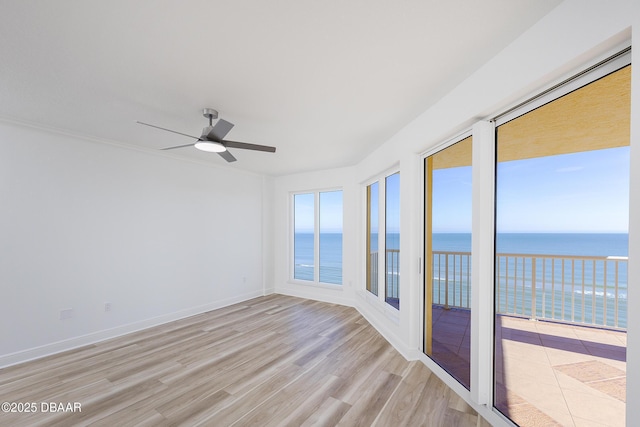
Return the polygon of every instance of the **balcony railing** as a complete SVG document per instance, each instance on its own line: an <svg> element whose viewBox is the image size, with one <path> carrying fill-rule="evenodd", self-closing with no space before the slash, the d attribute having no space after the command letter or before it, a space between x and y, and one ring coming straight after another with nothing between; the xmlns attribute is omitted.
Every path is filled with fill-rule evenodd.
<svg viewBox="0 0 640 427"><path fill-rule="evenodd" d="M471 252L449 252L433 251L433 304L442 305L447 309L451 307L466 308L470 308L470 297L471 261Z"/></svg>
<svg viewBox="0 0 640 427"><path fill-rule="evenodd" d="M400 252L398 249L386 249L386 288L385 299L397 300L393 302L394 306L399 298L400 261L399 258ZM378 251L374 251L369 254L370 260L370 268L371 292L377 295L378 293Z"/></svg>
<svg viewBox="0 0 640 427"><path fill-rule="evenodd" d="M370 290L373 294L378 295L378 252L374 251L369 254L370 264L369 262L370 269L369 274L370 286Z"/></svg>
<svg viewBox="0 0 640 427"><path fill-rule="evenodd" d="M386 298L399 299L399 282L400 272L399 257L400 251L396 249L386 249L386 263L387 267L386 278Z"/></svg>
<svg viewBox="0 0 640 427"><path fill-rule="evenodd" d="M497 254L495 270L496 280L495 297L497 313L522 317L619 329L625 329L627 325L627 279L628 257L607 257L519 254ZM433 251L433 303L446 307L470 308L471 254L467 252L455 252Z"/></svg>

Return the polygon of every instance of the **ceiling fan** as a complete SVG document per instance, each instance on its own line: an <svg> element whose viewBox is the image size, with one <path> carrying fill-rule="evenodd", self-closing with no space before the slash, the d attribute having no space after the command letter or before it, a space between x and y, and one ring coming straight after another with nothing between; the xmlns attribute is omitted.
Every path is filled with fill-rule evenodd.
<svg viewBox="0 0 640 427"><path fill-rule="evenodd" d="M233 127L233 124L223 119L219 119L214 126L211 121L218 118L218 112L211 108L203 108L203 116L209 119L209 126L204 128L200 137L191 136L183 133L138 121L137 123L143 125L174 133L196 139L194 143L164 148L160 150L169 150L192 146L200 150L210 152L216 152L228 162L233 162L237 160L226 148L234 148L268 152L272 153L276 151L275 147L232 141L223 139Z"/></svg>

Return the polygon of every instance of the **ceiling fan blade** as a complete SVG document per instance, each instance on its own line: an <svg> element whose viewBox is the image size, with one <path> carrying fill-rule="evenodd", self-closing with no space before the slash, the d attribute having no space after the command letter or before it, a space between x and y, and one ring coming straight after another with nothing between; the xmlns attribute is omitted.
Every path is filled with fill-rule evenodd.
<svg viewBox="0 0 640 427"><path fill-rule="evenodd" d="M198 137L197 137L172 130L164 128L154 125L138 121L136 121L136 123L147 126L151 127L170 132L184 136L196 139L198 139Z"/></svg>
<svg viewBox="0 0 640 427"><path fill-rule="evenodd" d="M237 160L229 151L225 151L223 152L219 152L218 154L228 162L234 162Z"/></svg>
<svg viewBox="0 0 640 427"><path fill-rule="evenodd" d="M223 119L219 119L217 123L211 129L207 135L208 139L218 142L220 142L234 126L233 124Z"/></svg>
<svg viewBox="0 0 640 427"><path fill-rule="evenodd" d="M259 151L275 153L276 149L275 147L255 144L225 140L221 141L225 146L233 148L245 149Z"/></svg>
<svg viewBox="0 0 640 427"><path fill-rule="evenodd" d="M176 146L164 148L159 149L162 150L170 150L174 149L187 147L192 146L194 146L194 144L186 144L184 145Z"/></svg>

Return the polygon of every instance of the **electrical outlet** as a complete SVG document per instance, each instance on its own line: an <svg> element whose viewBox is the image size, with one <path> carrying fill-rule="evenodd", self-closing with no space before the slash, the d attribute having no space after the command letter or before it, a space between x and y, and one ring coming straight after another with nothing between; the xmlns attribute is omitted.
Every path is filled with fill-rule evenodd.
<svg viewBox="0 0 640 427"><path fill-rule="evenodd" d="M106 312L110 312L112 310L112 306L110 302L106 302L104 305L104 311Z"/></svg>
<svg viewBox="0 0 640 427"><path fill-rule="evenodd" d="M63 320L68 319L73 317L73 309L64 309L60 311L60 320Z"/></svg>

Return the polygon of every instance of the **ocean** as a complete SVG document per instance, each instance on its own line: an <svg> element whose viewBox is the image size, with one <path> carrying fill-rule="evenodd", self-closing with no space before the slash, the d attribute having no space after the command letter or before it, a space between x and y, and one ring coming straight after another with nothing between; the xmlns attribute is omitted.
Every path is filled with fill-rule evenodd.
<svg viewBox="0 0 640 427"><path fill-rule="evenodd" d="M496 266L498 288L496 292L499 312L532 317L532 294L535 294L535 317L601 326L626 328L627 264L626 260L616 261L593 261L568 258L564 260L552 256L603 257L628 257L628 234L618 233L499 233L496 237L497 254L519 254L521 257L499 257ZM461 255L456 262L451 258L448 268L443 261L434 261L434 301L441 301L445 294L449 293L454 306L466 306L470 304L470 257ZM320 233L319 276L322 283L342 284L342 233ZM295 257L294 278L314 281L313 233L295 233ZM448 252L471 252L471 233L433 233L433 250ZM399 250L400 238L399 233L390 233L387 237L387 249ZM396 254L396 265L387 274L399 283L399 254ZM371 249L378 250L377 234L372 234ZM533 254L537 255L534 274L532 264ZM449 287L447 293L445 282Z"/></svg>
<svg viewBox="0 0 640 427"><path fill-rule="evenodd" d="M503 253L563 255L598 256L628 256L628 234L618 233L498 233L496 240L496 252ZM433 251L448 251L471 252L471 233L433 233Z"/></svg>
<svg viewBox="0 0 640 427"><path fill-rule="evenodd" d="M325 283L342 285L342 233L320 233L319 274L319 281ZM294 279L314 281L314 268L314 246L313 233L296 233L294 240L295 255Z"/></svg>
<svg viewBox="0 0 640 427"><path fill-rule="evenodd" d="M320 283L342 284L342 233L320 233L319 274ZM314 281L314 250L313 233L296 233L294 237L294 279ZM387 236L387 248L398 250L400 249L400 237L399 233L389 233ZM377 233L372 238L372 247L377 248ZM398 276L398 271L390 273Z"/></svg>

